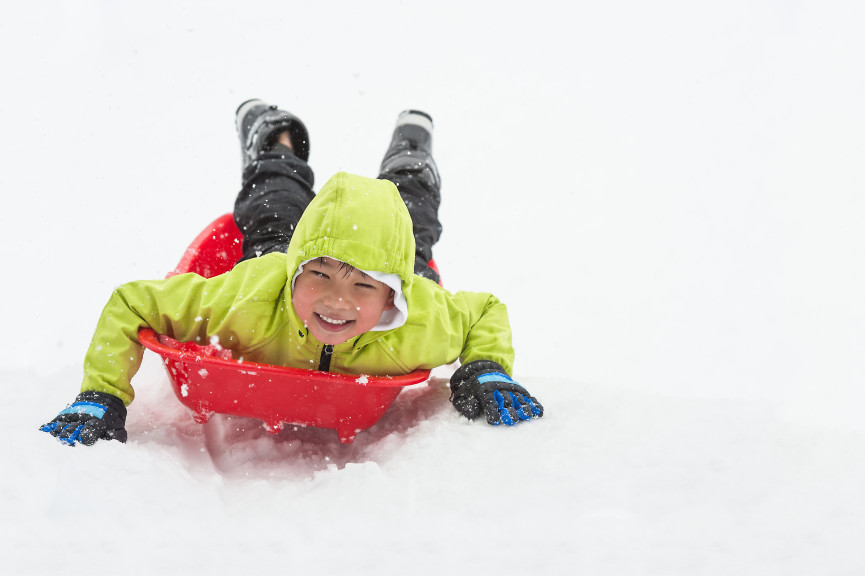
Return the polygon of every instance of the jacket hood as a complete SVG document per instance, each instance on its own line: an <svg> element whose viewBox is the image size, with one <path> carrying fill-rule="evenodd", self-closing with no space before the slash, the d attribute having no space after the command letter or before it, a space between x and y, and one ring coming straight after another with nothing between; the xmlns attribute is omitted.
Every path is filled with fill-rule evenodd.
<svg viewBox="0 0 865 576"><path fill-rule="evenodd" d="M286 291L289 306L291 302L290 280L301 263L311 259L326 256L339 260L361 270L395 274L402 280L402 292L408 295L414 274L415 244L410 215L393 182L339 172L327 181L306 209L298 223L287 250L287 273L289 281Z"/></svg>

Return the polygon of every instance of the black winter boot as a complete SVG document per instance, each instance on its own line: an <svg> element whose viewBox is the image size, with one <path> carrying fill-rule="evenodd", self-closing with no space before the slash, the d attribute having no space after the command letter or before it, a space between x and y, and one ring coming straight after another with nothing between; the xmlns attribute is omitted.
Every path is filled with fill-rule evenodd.
<svg viewBox="0 0 865 576"><path fill-rule="evenodd" d="M238 108L236 114L236 125L240 141L244 170L252 163L256 161L262 152L274 145L277 135L283 131L288 130L295 155L305 162L309 159L310 146L308 132L303 123L295 116L274 106L257 99L252 99L241 104Z"/></svg>
<svg viewBox="0 0 865 576"><path fill-rule="evenodd" d="M399 114L394 131L391 143L385 155L380 171L382 175L404 172L412 172L426 181L437 189L440 187L440 179L437 167L432 157L432 142L433 122L430 114L417 110L405 110Z"/></svg>

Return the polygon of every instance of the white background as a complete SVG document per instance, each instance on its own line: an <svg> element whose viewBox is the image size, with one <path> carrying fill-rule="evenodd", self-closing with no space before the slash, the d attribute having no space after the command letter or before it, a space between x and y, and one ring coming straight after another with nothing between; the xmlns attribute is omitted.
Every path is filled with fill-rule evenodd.
<svg viewBox="0 0 865 576"><path fill-rule="evenodd" d="M865 523L865 418L865 205L864 9L854 1L610 2L351 2L68 2L7 6L0 21L2 248L0 359L4 426L0 562L10 574L42 574L59 569L229 573L268 571L389 574L529 570L599 574L860 574L865 566L859 547ZM435 155L442 175L444 234L435 254L448 288L491 291L509 304L517 356L515 375L548 409L544 419L504 430L462 420L447 403L446 370L428 385L405 392L378 426L342 447L332 432L309 429L268 435L253 421L222 418L197 426L174 398L159 365L150 359L134 382L138 395L129 417L130 443L66 449L36 429L75 397L82 358L102 306L113 288L125 280L162 277L205 223L230 210L241 178L233 110L255 96L299 114L309 128L318 186L339 169L374 176L400 109L421 108L435 117Z"/></svg>

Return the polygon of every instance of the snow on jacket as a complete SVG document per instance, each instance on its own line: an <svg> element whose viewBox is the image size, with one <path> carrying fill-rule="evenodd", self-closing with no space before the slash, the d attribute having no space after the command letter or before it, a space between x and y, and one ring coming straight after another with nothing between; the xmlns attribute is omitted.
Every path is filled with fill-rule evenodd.
<svg viewBox="0 0 865 576"><path fill-rule="evenodd" d="M385 331L370 331L334 347L329 370L334 372L376 375L394 375L445 365L459 359L464 363L481 359L495 361L511 373L514 357L506 306L491 294L468 292L451 293L430 280L413 274L415 246L410 215L392 182L339 173L329 180L303 213L286 253L273 253L238 264L233 270L208 280L191 272L162 280L129 282L116 289L105 307L85 359L83 389L111 393L129 404L135 395L130 380L139 367L144 351L137 338L139 329L146 326L180 341L207 344L217 341L238 359L299 368L317 369L323 347L300 321L291 304L291 279L300 262L326 255L361 269L399 275L408 306L408 318L403 326Z"/></svg>

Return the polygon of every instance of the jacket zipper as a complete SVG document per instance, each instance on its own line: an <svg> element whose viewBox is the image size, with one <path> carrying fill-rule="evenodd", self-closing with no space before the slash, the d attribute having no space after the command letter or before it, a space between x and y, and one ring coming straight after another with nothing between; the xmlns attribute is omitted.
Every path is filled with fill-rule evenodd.
<svg viewBox="0 0 865 576"><path fill-rule="evenodd" d="M329 371L332 356L333 352L333 345L328 344L324 346L321 353L318 371Z"/></svg>

